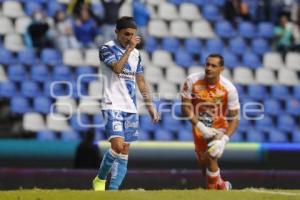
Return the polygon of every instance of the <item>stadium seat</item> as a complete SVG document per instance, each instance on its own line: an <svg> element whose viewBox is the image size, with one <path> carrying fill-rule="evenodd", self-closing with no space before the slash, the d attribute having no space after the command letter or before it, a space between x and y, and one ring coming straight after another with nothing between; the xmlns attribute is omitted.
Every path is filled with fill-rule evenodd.
<svg viewBox="0 0 300 200"><path fill-rule="evenodd" d="M265 113L264 106L260 101L246 97L241 100L241 104L242 106L243 112L242 112L245 117L245 119L252 120L257 120L261 119L264 115Z"/></svg>
<svg viewBox="0 0 300 200"><path fill-rule="evenodd" d="M78 107L78 112L85 114L88 114L93 115L98 113L102 113L101 112L100 102L96 100L88 98L83 98L81 97Z"/></svg>
<svg viewBox="0 0 300 200"><path fill-rule="evenodd" d="M61 98L57 98L55 103L53 105L57 113L66 114L64 115L70 116L75 113L77 112L77 104L75 100L75 99L67 97L59 97Z"/></svg>
<svg viewBox="0 0 300 200"><path fill-rule="evenodd" d="M69 130L71 129L69 125L68 124L68 120L64 115L57 113L51 113L47 115L46 120L47 125L47 129L54 131L60 132Z"/></svg>
<svg viewBox="0 0 300 200"><path fill-rule="evenodd" d="M253 52L259 55L263 55L267 52L270 51L270 47L267 41L261 38L257 38L252 40L251 45Z"/></svg>
<svg viewBox="0 0 300 200"><path fill-rule="evenodd" d="M264 109L266 115L274 116L278 116L278 115L282 114L283 110L282 111L282 107L279 101L275 99L267 99L263 101Z"/></svg>
<svg viewBox="0 0 300 200"><path fill-rule="evenodd" d="M150 53L156 50L157 48L158 50L158 43L156 39L154 38L156 37L152 37L150 36L146 38L145 41L144 49L148 52Z"/></svg>
<svg viewBox="0 0 300 200"><path fill-rule="evenodd" d="M23 127L25 131L29 131L34 132L41 131L46 129L46 125L42 115L38 113L25 113L23 117Z"/></svg>
<svg viewBox="0 0 300 200"><path fill-rule="evenodd" d="M140 126L141 130L145 131L146 132L152 132L159 128L159 125L155 124L152 123L152 121L151 117L147 114L145 115L141 115L140 118Z"/></svg>
<svg viewBox="0 0 300 200"><path fill-rule="evenodd" d="M257 68L261 67L261 63L259 58L256 54L248 52L248 53L246 52L243 56L242 61L243 59L242 63L243 61L243 65L249 67L253 69L257 69Z"/></svg>
<svg viewBox="0 0 300 200"><path fill-rule="evenodd" d="M281 53L275 52L268 52L263 55L263 66L267 68L274 69L279 69L285 66L283 62L282 57L280 54Z"/></svg>
<svg viewBox="0 0 300 200"><path fill-rule="evenodd" d="M183 49L178 49L180 50L176 51L175 56L175 60L176 64L184 68L188 68L194 64L193 57L188 52Z"/></svg>
<svg viewBox="0 0 300 200"><path fill-rule="evenodd" d="M82 52L78 49L67 49L63 51L63 62L65 65L69 65L70 66L75 67L84 65L84 62Z"/></svg>
<svg viewBox="0 0 300 200"><path fill-rule="evenodd" d="M296 143L300 143L300 131L299 127L297 128L296 129L292 131L292 136L291 134L292 138L292 142Z"/></svg>
<svg viewBox="0 0 300 200"><path fill-rule="evenodd" d="M221 19L220 12L216 6L212 4L205 4L202 9L203 17L209 21L215 22Z"/></svg>
<svg viewBox="0 0 300 200"><path fill-rule="evenodd" d="M0 85L2 81L3 82L7 80L7 76L4 68L0 63Z"/></svg>
<svg viewBox="0 0 300 200"><path fill-rule="evenodd" d="M90 98L97 99L102 99L103 97L102 91L103 89L103 84L99 81L92 81L89 83L88 90L88 96L89 94Z"/></svg>
<svg viewBox="0 0 300 200"><path fill-rule="evenodd" d="M245 90L245 87L242 85L238 84L234 84L234 85L236 88L238 92L239 97L240 99L246 96L247 94Z"/></svg>
<svg viewBox="0 0 300 200"><path fill-rule="evenodd" d="M177 132L177 137L178 141L193 141L193 135L191 131L187 130L184 128L180 128Z"/></svg>
<svg viewBox="0 0 300 200"><path fill-rule="evenodd" d="M212 0L211 3L217 6L224 6L225 5L225 1L227 0Z"/></svg>
<svg viewBox="0 0 300 200"><path fill-rule="evenodd" d="M174 67L170 68L167 68L166 71L166 80L173 83L177 84L181 84L180 85L185 81L186 77L184 69L179 67Z"/></svg>
<svg viewBox="0 0 300 200"><path fill-rule="evenodd" d="M35 11L42 10L42 8L41 4L37 3L39 2L33 1L26 1L25 4L25 11L27 15L28 16L32 16Z"/></svg>
<svg viewBox="0 0 300 200"><path fill-rule="evenodd" d="M258 68L260 69L255 70L255 78L257 83L259 84L268 85L272 85L277 84L277 81L275 76L274 71L264 67L262 68Z"/></svg>
<svg viewBox="0 0 300 200"><path fill-rule="evenodd" d="M236 131L230 138L230 142L244 142L244 140L242 132L238 131Z"/></svg>
<svg viewBox="0 0 300 200"><path fill-rule="evenodd" d="M18 52L17 56L18 60L18 61L20 64L29 65L34 65L37 61L37 60L34 50L31 50L25 49L23 50Z"/></svg>
<svg viewBox="0 0 300 200"><path fill-rule="evenodd" d="M246 138L247 142L255 142L262 143L266 141L266 139L264 133L261 131L255 130L251 130L251 129L247 131L246 134Z"/></svg>
<svg viewBox="0 0 300 200"><path fill-rule="evenodd" d="M205 20L200 20L196 21L193 21L192 24L192 37L194 37L204 39L210 39L215 37L215 34L210 24L210 23Z"/></svg>
<svg viewBox="0 0 300 200"><path fill-rule="evenodd" d="M290 97L290 93L288 87L283 85L272 85L271 88L271 97L276 99L283 100Z"/></svg>
<svg viewBox="0 0 300 200"><path fill-rule="evenodd" d="M28 99L25 98L20 96L18 96L11 98L10 105L10 106L12 113L21 114L23 114L27 112L30 112L31 109Z"/></svg>
<svg viewBox="0 0 300 200"><path fill-rule="evenodd" d="M139 130L139 136L138 137L139 141L147 141L151 140L151 137L149 133L145 131L141 130Z"/></svg>
<svg viewBox="0 0 300 200"><path fill-rule="evenodd" d="M178 14L177 9L175 5L168 2L163 2L159 4L158 11L158 17L163 20L170 21L178 19L179 15L179 12Z"/></svg>
<svg viewBox="0 0 300 200"><path fill-rule="evenodd" d="M261 85L253 84L249 85L248 86L248 97L252 98L254 100L263 100L267 98L268 98L267 90L265 86Z"/></svg>
<svg viewBox="0 0 300 200"><path fill-rule="evenodd" d="M167 38L163 38L161 43L162 49L172 53L174 53L178 50L180 46L180 42L177 38L173 37L165 37Z"/></svg>
<svg viewBox="0 0 300 200"><path fill-rule="evenodd" d="M283 68L278 70L278 83L280 83L280 84L289 86L298 85L300 83L296 72L295 71L290 69Z"/></svg>
<svg viewBox="0 0 300 200"><path fill-rule="evenodd" d="M61 57L59 53L56 49L47 48L43 48L45 49L42 49L41 54L41 60L44 64L48 65L53 66L60 64L61 64Z"/></svg>
<svg viewBox="0 0 300 200"><path fill-rule="evenodd" d="M42 96L37 96L39 97L34 98L33 103L33 110L36 112L43 113L41 114L46 114L50 113L50 111L52 103L50 99L50 98Z"/></svg>
<svg viewBox="0 0 300 200"><path fill-rule="evenodd" d="M162 80L159 82L158 89L158 94L159 94L161 98L168 99L173 99L178 95L178 91L175 85L174 84L164 80Z"/></svg>
<svg viewBox="0 0 300 200"><path fill-rule="evenodd" d="M256 35L256 30L255 25L250 22L243 22L243 21L238 24L238 31L241 36L245 38L250 39L254 38Z"/></svg>
<svg viewBox="0 0 300 200"><path fill-rule="evenodd" d="M232 69L240 65L238 58L236 55L228 51L224 51L226 52L223 52L223 56L224 58L225 64L224 64L226 68Z"/></svg>
<svg viewBox="0 0 300 200"><path fill-rule="evenodd" d="M187 21L193 21L200 20L201 18L201 16L197 6L191 3L186 2L179 4L179 18L180 18Z"/></svg>
<svg viewBox="0 0 300 200"><path fill-rule="evenodd" d="M13 54L11 52L4 48L0 47L0 64L6 65L10 65L15 63L15 60Z"/></svg>
<svg viewBox="0 0 300 200"><path fill-rule="evenodd" d="M157 129L154 133L154 140L159 141L173 141L174 139L174 138L173 134L168 131L165 130L161 128Z"/></svg>
<svg viewBox="0 0 300 200"><path fill-rule="evenodd" d="M71 130L67 130L69 131L62 131L60 136L62 137L60 139L64 141L80 141L81 138L79 133L77 131Z"/></svg>
<svg viewBox="0 0 300 200"><path fill-rule="evenodd" d="M54 68L53 75L53 80L58 81L69 81L73 80L72 73L70 67L67 67L63 65L59 65Z"/></svg>
<svg viewBox="0 0 300 200"><path fill-rule="evenodd" d="M50 79L50 75L48 69L45 65L41 64L36 65L32 66L31 71L31 78L33 81L42 82L48 81Z"/></svg>
<svg viewBox="0 0 300 200"><path fill-rule="evenodd" d="M24 10L23 12L22 4L20 2L16 1L4 1L2 4L2 14L7 17L12 18L16 18L20 17L24 15Z"/></svg>
<svg viewBox="0 0 300 200"><path fill-rule="evenodd" d="M172 21L170 24L170 35L177 38L182 39L188 38L191 37L191 31L187 22L183 20L175 20L177 21Z"/></svg>
<svg viewBox="0 0 300 200"><path fill-rule="evenodd" d="M84 63L89 66L98 67L100 66L99 56L99 52L98 49L86 49L84 55L85 53L84 59Z"/></svg>
<svg viewBox="0 0 300 200"><path fill-rule="evenodd" d="M230 22L226 21L220 21L216 23L215 27L215 31L218 36L222 38L228 39L233 37L235 36L235 32L233 27L232 26Z"/></svg>
<svg viewBox="0 0 300 200"><path fill-rule="evenodd" d="M292 91L293 97L294 97L299 100L300 100L300 85L296 85L294 86L293 87L293 93Z"/></svg>
<svg viewBox="0 0 300 200"><path fill-rule="evenodd" d="M11 81L14 81L19 82L23 81L27 79L27 75L25 67L23 65L17 64L19 65L12 65L8 67L8 76Z"/></svg>
<svg viewBox="0 0 300 200"><path fill-rule="evenodd" d="M53 81L48 81L44 82L43 92L46 97L50 97L55 98L58 96L62 96L67 95L64 89L63 84L55 84L55 82ZM64 85L66 85L65 83ZM50 93L52 92L52 94ZM52 91L51 90L52 88Z"/></svg>
<svg viewBox="0 0 300 200"><path fill-rule="evenodd" d="M191 66L189 69L188 67L188 71L187 75L190 75L195 73L204 72L204 67L199 65L195 65Z"/></svg>
<svg viewBox="0 0 300 200"><path fill-rule="evenodd" d="M238 55L242 55L247 49L247 45L244 39L239 37L235 38L233 38L229 40L229 43L228 47L229 51L230 51L235 54Z"/></svg>
<svg viewBox="0 0 300 200"><path fill-rule="evenodd" d="M277 118L277 129L280 131L284 131L289 132L293 131L296 125L295 120L292 116L285 114L281 115L280 114Z"/></svg>
<svg viewBox="0 0 300 200"><path fill-rule="evenodd" d="M9 34L5 35L4 40L4 47L9 50L15 52L17 52L25 48L22 37L21 36L21 35L14 33Z"/></svg>
<svg viewBox="0 0 300 200"><path fill-rule="evenodd" d="M286 64L287 68L299 71L300 69L300 53L294 52L288 52L286 56Z"/></svg>
<svg viewBox="0 0 300 200"><path fill-rule="evenodd" d="M76 68L76 81L80 81L82 83L88 83L92 81L97 79L97 74L94 69L94 68L87 66L84 66Z"/></svg>
<svg viewBox="0 0 300 200"><path fill-rule="evenodd" d="M63 8L62 4L57 3L59 2L53 1L49 1L47 4L47 15L51 17L53 17L55 15L56 11L63 10Z"/></svg>
<svg viewBox="0 0 300 200"><path fill-rule="evenodd" d="M150 66L146 68L145 69L145 73L144 71L145 77L145 78L149 83L156 84L160 82L160 81L164 79L163 74L163 73L160 67L156 66L152 66L154 65Z"/></svg>
<svg viewBox="0 0 300 200"><path fill-rule="evenodd" d="M41 94L41 91L39 86L36 82L28 80L29 81L23 81L21 85L21 94L25 97L31 98L36 97Z"/></svg>
<svg viewBox="0 0 300 200"><path fill-rule="evenodd" d="M101 112L98 113L93 115L92 120L92 124L96 130L100 131L104 131L105 129L106 122Z"/></svg>
<svg viewBox="0 0 300 200"><path fill-rule="evenodd" d="M186 1L197 6L203 6L206 2L206 0L190 0Z"/></svg>
<svg viewBox="0 0 300 200"><path fill-rule="evenodd" d="M42 141L47 140L51 140L49 141L54 140L56 139L56 135L55 132L48 130L41 130L43 131L38 131L36 136L37 140L41 140Z"/></svg>
<svg viewBox="0 0 300 200"><path fill-rule="evenodd" d="M296 99L292 98L288 98L290 99L286 99L285 104L285 109L286 113L293 116L298 117L300 116L300 101Z"/></svg>
<svg viewBox="0 0 300 200"><path fill-rule="evenodd" d="M269 39L273 38L274 34L274 25L270 22L260 22L258 25L258 34L259 36L264 38Z"/></svg>
<svg viewBox="0 0 300 200"><path fill-rule="evenodd" d="M269 130L268 134L270 144L271 143L285 143L289 142L287 135L285 132L275 129L270 129L272 130Z"/></svg>
<svg viewBox="0 0 300 200"><path fill-rule="evenodd" d="M85 132L89 130L89 126L91 126L91 124L87 115L79 113L77 114L75 114L71 117L70 122L71 127L76 131L81 132Z"/></svg>
<svg viewBox="0 0 300 200"><path fill-rule="evenodd" d="M162 128L167 131L173 132L177 131L180 127L181 123L181 121L177 119L172 116L171 112L169 113L163 113L162 118Z"/></svg>
<svg viewBox="0 0 300 200"><path fill-rule="evenodd" d="M259 131L267 131L271 128L275 128L274 127L273 119L269 116L267 115L263 115L265 116L261 119L257 120L255 120L255 129Z"/></svg>
<svg viewBox="0 0 300 200"><path fill-rule="evenodd" d="M147 66L151 64L149 53L143 50L140 50L140 54L142 62L143 67L144 66Z"/></svg>
<svg viewBox="0 0 300 200"><path fill-rule="evenodd" d="M209 39L211 40L207 40L206 45L206 50L211 53L217 53L221 54L224 48L224 44L222 40L218 39Z"/></svg>
<svg viewBox="0 0 300 200"><path fill-rule="evenodd" d="M4 81L6 82L1 82L0 85L0 97L5 98L10 98L16 96L18 93L16 85L13 82L9 81Z"/></svg>
<svg viewBox="0 0 300 200"><path fill-rule="evenodd" d="M188 38L184 40L184 47L187 52L191 54L192 54L196 55L195 54L199 55L201 53L202 45L201 41L199 39L195 38Z"/></svg>
<svg viewBox="0 0 300 200"><path fill-rule="evenodd" d="M14 32L14 27L12 22L13 21L6 17L0 17L0 35L4 35L11 34Z"/></svg>
<svg viewBox="0 0 300 200"><path fill-rule="evenodd" d="M154 20L150 20L148 26L148 32L150 36L155 37L161 38L163 37L167 37L169 36L169 32L168 27L165 21L156 19L152 19Z"/></svg>
<svg viewBox="0 0 300 200"><path fill-rule="evenodd" d="M125 0L125 4L124 2L120 7L119 12L119 16L133 16L133 11L132 4L130 2L126 1Z"/></svg>
<svg viewBox="0 0 300 200"><path fill-rule="evenodd" d="M246 85L250 84L254 84L255 83L254 78L252 72L249 68L243 67L236 67L238 68L234 68L233 75L233 79L235 83Z"/></svg>
<svg viewBox="0 0 300 200"><path fill-rule="evenodd" d="M174 64L171 53L163 50L157 50L152 53L152 63L157 66L164 67L165 67L169 66L174 65Z"/></svg>

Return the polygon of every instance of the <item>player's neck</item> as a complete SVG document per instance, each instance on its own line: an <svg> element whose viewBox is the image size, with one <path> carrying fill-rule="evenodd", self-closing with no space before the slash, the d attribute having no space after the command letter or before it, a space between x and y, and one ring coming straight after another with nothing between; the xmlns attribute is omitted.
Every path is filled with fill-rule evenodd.
<svg viewBox="0 0 300 200"><path fill-rule="evenodd" d="M205 78L207 85L212 86L216 85L219 81L219 77L213 78L209 78L205 77Z"/></svg>

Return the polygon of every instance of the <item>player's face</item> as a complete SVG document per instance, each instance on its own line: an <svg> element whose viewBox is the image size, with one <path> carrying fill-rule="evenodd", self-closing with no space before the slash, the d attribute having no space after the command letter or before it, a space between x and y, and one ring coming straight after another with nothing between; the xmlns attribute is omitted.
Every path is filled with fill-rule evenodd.
<svg viewBox="0 0 300 200"><path fill-rule="evenodd" d="M125 48L129 43L131 39L136 33L136 29L131 28L127 28L127 29L116 30L117 38L118 42Z"/></svg>
<svg viewBox="0 0 300 200"><path fill-rule="evenodd" d="M208 57L206 61L205 68L205 76L208 78L214 79L215 78L219 77L219 76L223 70L224 68L224 67L220 65L220 59L217 57Z"/></svg>

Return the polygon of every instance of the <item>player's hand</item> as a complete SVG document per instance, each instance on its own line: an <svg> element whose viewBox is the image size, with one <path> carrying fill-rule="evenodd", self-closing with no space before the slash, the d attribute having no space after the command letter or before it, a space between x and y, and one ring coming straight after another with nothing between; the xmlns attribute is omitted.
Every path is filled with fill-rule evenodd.
<svg viewBox="0 0 300 200"><path fill-rule="evenodd" d="M224 151L226 145L229 140L229 137L228 136L224 134L221 138L221 139L211 141L208 145L208 152L210 156L216 158L220 158L222 155Z"/></svg>
<svg viewBox="0 0 300 200"><path fill-rule="evenodd" d="M155 108L151 107L152 108L148 108L150 109L148 110L150 115L152 119L153 124L154 123L158 123L160 118L159 114Z"/></svg>
<svg viewBox="0 0 300 200"><path fill-rule="evenodd" d="M129 42L128 48L129 50L133 50L136 46L138 44L142 41L141 40L140 36L133 35L130 41Z"/></svg>
<svg viewBox="0 0 300 200"><path fill-rule="evenodd" d="M202 134L205 139L209 139L214 137L217 136L215 137L219 137L224 134L223 133L223 132L217 129L208 127L204 125L200 120L196 125L196 127L200 130Z"/></svg>

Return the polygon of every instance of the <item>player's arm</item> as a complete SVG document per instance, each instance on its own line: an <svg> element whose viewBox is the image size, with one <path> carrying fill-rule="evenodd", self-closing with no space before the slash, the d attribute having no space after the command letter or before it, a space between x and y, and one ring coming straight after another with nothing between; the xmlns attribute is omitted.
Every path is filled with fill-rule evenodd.
<svg viewBox="0 0 300 200"><path fill-rule="evenodd" d="M238 126L239 122L238 113L239 115L239 109L234 109L236 110L229 110L227 119L228 123L228 127L226 131L225 130L225 134L229 136L229 137L234 133Z"/></svg>
<svg viewBox="0 0 300 200"><path fill-rule="evenodd" d="M136 80L139 90L143 97L143 99L146 105L146 107L149 113L150 114L153 121L155 123L159 121L159 115L155 108L152 100L152 96L151 96L149 87L145 80L144 75L143 73L140 73L136 75Z"/></svg>

